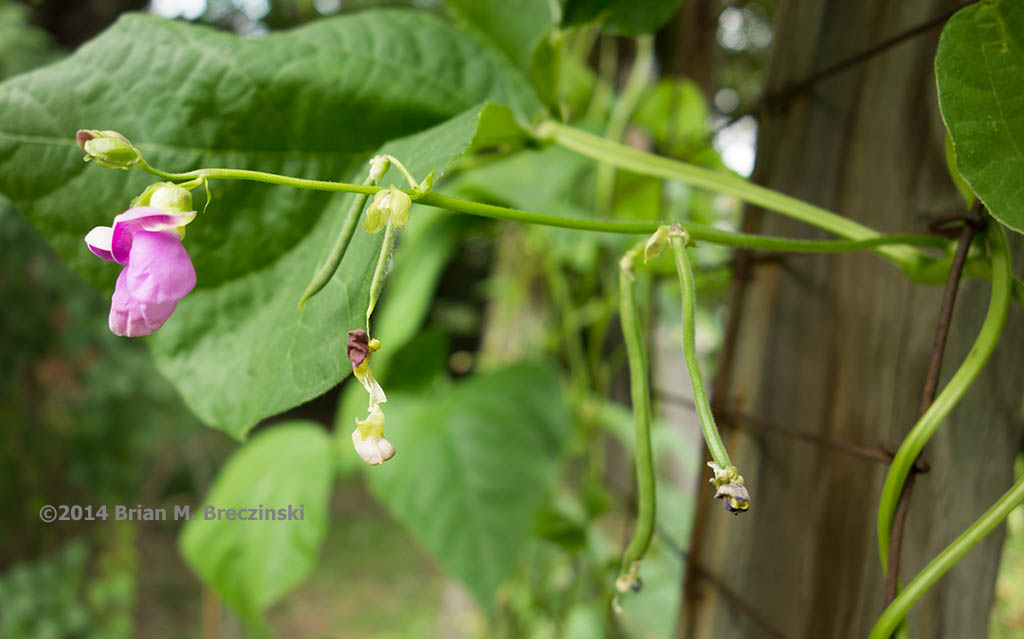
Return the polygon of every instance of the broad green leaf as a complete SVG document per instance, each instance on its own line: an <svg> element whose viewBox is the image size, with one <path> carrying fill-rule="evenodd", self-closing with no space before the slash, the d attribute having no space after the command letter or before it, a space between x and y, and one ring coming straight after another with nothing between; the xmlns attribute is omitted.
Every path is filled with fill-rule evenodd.
<svg viewBox="0 0 1024 639"><path fill-rule="evenodd" d="M683 0L563 0L563 25L576 25L596 20L603 20L603 30L611 34L627 36L634 36L654 31L671 18Z"/></svg>
<svg viewBox="0 0 1024 639"><path fill-rule="evenodd" d="M333 473L330 437L318 425L307 422L292 422L275 426L242 446L224 465L200 509L192 511L180 539L181 552L192 569L250 623L259 623L262 612L308 576L314 567L327 531L330 487ZM243 516L254 520L228 519L228 513L218 513L219 509L246 509Z"/></svg>
<svg viewBox="0 0 1024 639"><path fill-rule="evenodd" d="M549 37L555 18L551 13L559 8L552 5L552 0L448 0L447 4L456 20L470 32L479 37L482 46L495 48L533 87L536 95L544 104L553 107L557 102L557 90L561 53L561 39Z"/></svg>
<svg viewBox="0 0 1024 639"><path fill-rule="evenodd" d="M540 40L552 26L551 0L448 0L448 5L457 20L470 29L488 38L492 46L501 51L508 60L523 72L529 72L535 48Z"/></svg>
<svg viewBox="0 0 1024 639"><path fill-rule="evenodd" d="M509 103L523 120L540 106L498 55L479 47L454 28L417 12L376 11L323 21L254 42L199 26L129 14L66 61L0 84L0 188L81 276L96 285L111 289L119 267L91 256L81 238L94 225L105 224L153 179L138 171L126 173L83 163L72 138L77 128L112 128L131 137L154 166L177 171L212 165L263 170L311 178L360 180L367 159L381 147L399 156L416 175L443 169L470 146L481 118L499 123L485 126L490 140L509 132L512 118L500 108L474 106L487 99ZM185 243L197 268L198 286L151 342L158 364L203 421L239 437L262 418L301 403L331 388L350 371L344 356L345 332L362 323L367 287L380 240L358 231L335 279L298 314L295 303L339 230L350 197L240 182L214 182L214 202L190 227ZM394 169L384 180L399 181Z"/></svg>
<svg viewBox="0 0 1024 639"><path fill-rule="evenodd" d="M953 16L943 30L935 62L936 76L940 109L953 143L956 167L963 178L988 209L1000 222L1019 232L1024 232L1024 4L1016 0L988 0L967 7Z"/></svg>
<svg viewBox="0 0 1024 639"><path fill-rule="evenodd" d="M476 375L454 386L449 393L435 393L427 399L405 394L392 394L384 408L387 419L385 434L398 450L394 459L369 473L371 489L441 564L462 581L482 605L489 608L498 586L507 578L530 535L533 522L558 469L560 453L572 427L556 373L550 367L537 364L521 364L500 370Z"/></svg>
<svg viewBox="0 0 1024 639"><path fill-rule="evenodd" d="M975 200L975 196L969 185L965 181L957 168L955 151L951 137L947 131L945 137L945 155L947 170L954 184L964 201L965 207L969 210L973 205Z"/></svg>

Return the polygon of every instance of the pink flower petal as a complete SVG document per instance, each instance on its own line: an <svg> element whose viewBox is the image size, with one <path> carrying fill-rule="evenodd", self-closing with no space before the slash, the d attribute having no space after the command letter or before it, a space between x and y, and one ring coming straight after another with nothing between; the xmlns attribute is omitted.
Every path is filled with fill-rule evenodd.
<svg viewBox="0 0 1024 639"><path fill-rule="evenodd" d="M125 285L134 300L147 304L164 304L177 301L192 291L196 283L196 274L188 254L175 231L136 231L130 251L129 261L126 271Z"/></svg>
<svg viewBox="0 0 1024 639"><path fill-rule="evenodd" d="M132 296L127 285L128 275L128 268L124 268L118 278L112 299L108 323L111 331L118 336L135 337L151 334L161 327L175 310L178 302L175 300L160 304L146 304L139 301Z"/></svg>
<svg viewBox="0 0 1024 639"><path fill-rule="evenodd" d="M92 252L103 259L110 261L115 261L111 252L112 238L113 231L112 227L98 226L92 229L85 237L85 241Z"/></svg>
<svg viewBox="0 0 1024 639"><path fill-rule="evenodd" d="M185 226L195 218L196 212L173 215L152 207L143 206L130 209L114 218L111 246L111 253L117 263L127 264L134 236L140 231L161 231Z"/></svg>

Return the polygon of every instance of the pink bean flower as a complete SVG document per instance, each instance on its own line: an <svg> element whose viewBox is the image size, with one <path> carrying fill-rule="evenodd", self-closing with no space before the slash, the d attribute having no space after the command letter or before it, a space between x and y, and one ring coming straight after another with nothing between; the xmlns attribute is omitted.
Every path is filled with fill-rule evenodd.
<svg viewBox="0 0 1024 639"><path fill-rule="evenodd" d="M125 265L118 278L112 298L109 320L110 330L117 335L131 337L151 334L161 327L177 307L178 301L192 291L196 283L196 274L188 254L182 244L184 228L196 215L195 211L175 215L147 206L138 206L116 216L112 227L97 226L86 235L85 241L92 252L103 259Z"/></svg>

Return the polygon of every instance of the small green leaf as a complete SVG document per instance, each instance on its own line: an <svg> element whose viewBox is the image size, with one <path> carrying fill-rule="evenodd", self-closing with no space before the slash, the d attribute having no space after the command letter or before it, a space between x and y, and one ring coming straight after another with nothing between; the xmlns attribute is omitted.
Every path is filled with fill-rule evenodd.
<svg viewBox="0 0 1024 639"><path fill-rule="evenodd" d="M459 578L482 605L489 608L498 586L509 576L533 528L535 517L555 476L564 443L572 427L557 375L551 367L537 364L523 364L471 377L445 394L436 394L425 400L411 395L393 394L384 408L387 415L386 434L398 451L394 459L369 472L371 489L452 574Z"/></svg>
<svg viewBox="0 0 1024 639"><path fill-rule="evenodd" d="M251 624L259 624L263 612L309 575L314 567L327 531L329 495L333 471L329 436L317 425L307 422L293 422L276 426L242 446L224 465L200 509L193 510L180 539L181 552L192 569ZM229 520L225 512L217 519L218 509L245 509L243 516L257 520Z"/></svg>
<svg viewBox="0 0 1024 639"><path fill-rule="evenodd" d="M1024 232L1024 91L1024 4L1016 0L988 0L967 7L955 14L945 26L939 44L935 65L940 108L954 147L956 168L973 191L1000 222L1019 232Z"/></svg>
<svg viewBox="0 0 1024 639"><path fill-rule="evenodd" d="M683 0L563 0L563 25L572 26L596 20L603 20L603 31L614 35L633 36L653 32L670 19Z"/></svg>

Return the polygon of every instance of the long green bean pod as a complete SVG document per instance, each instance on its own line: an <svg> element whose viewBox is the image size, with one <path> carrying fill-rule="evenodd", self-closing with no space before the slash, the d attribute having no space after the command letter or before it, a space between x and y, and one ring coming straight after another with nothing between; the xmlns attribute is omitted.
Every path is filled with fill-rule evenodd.
<svg viewBox="0 0 1024 639"><path fill-rule="evenodd" d="M638 563L646 553L653 535L656 509L655 481L650 429L651 414L647 359L641 334L632 276L628 264L624 264L619 274L620 296L620 318L628 358L631 392L635 424L635 446L638 508L637 521L633 536L622 557L620 575L616 583L618 591L639 590L641 582L637 573Z"/></svg>

